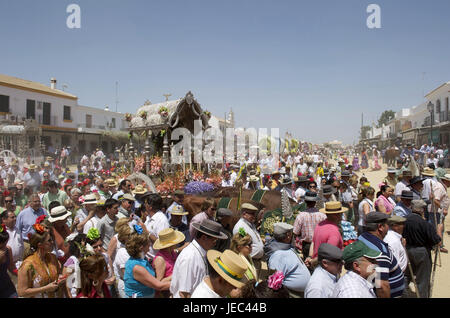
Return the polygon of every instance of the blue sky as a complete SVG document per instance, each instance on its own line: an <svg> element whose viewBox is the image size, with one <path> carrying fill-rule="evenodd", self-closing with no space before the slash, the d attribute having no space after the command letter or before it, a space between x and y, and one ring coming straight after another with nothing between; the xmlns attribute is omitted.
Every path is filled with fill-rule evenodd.
<svg viewBox="0 0 450 318"><path fill-rule="evenodd" d="M450 0L421 1L407 0L386 1L372 0L321 1L209 0L120 1L116 0L42 0L36 1L0 0L0 73L48 84L51 77L56 77L59 89L64 82L68 85L67 91L79 96L79 104L102 108L106 105L115 110L115 81L119 83L119 112L134 112L147 98L154 103L165 101L163 94L171 92L173 98L183 97L190 89L204 108L220 117L232 107L238 126L262 128L280 127L282 135L286 129L300 139L318 143L335 139L349 143L356 142L363 112L365 125L374 120L386 109L398 110L420 104L425 93L450 80L450 66L448 32L450 28ZM66 8L71 2L81 6L81 29L68 29ZM381 29L368 29L366 7L374 2L381 7Z"/></svg>

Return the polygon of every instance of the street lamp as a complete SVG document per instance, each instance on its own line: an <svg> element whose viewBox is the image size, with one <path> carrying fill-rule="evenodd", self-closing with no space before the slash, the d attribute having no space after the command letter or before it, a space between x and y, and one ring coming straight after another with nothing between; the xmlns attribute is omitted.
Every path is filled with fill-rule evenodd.
<svg viewBox="0 0 450 318"><path fill-rule="evenodd" d="M434 106L432 102L431 101L427 104L427 108L430 113L430 145L432 145L433 144L432 135L433 124Z"/></svg>

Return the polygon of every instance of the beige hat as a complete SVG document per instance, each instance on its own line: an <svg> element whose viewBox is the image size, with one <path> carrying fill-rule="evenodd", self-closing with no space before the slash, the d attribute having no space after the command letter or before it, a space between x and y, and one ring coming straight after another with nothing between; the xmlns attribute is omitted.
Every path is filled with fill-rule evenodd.
<svg viewBox="0 0 450 318"><path fill-rule="evenodd" d="M319 210L319 211L323 213L328 214L342 213L348 211L348 208L342 206L341 202L337 201L331 201L325 203L325 207Z"/></svg>
<svg viewBox="0 0 450 318"><path fill-rule="evenodd" d="M248 177L249 182L258 182L259 180L259 178L255 175L250 175L249 179Z"/></svg>
<svg viewBox="0 0 450 318"><path fill-rule="evenodd" d="M253 205L249 203L243 203L241 206L241 210L244 210L257 211L255 212L259 211L258 208Z"/></svg>
<svg viewBox="0 0 450 318"><path fill-rule="evenodd" d="M113 187L117 187L118 185L117 181L115 179L111 178L106 180L105 179L105 184L106 182L109 186Z"/></svg>
<svg viewBox="0 0 450 318"><path fill-rule="evenodd" d="M184 241L186 236L182 233L178 231L171 228L167 228L162 230L158 233L158 238L153 245L154 250L159 250L167 248L178 244Z"/></svg>
<svg viewBox="0 0 450 318"><path fill-rule="evenodd" d="M71 212L67 210L64 206L58 206L51 209L49 217L49 221L52 223L56 222L57 221L64 220L68 217L71 216Z"/></svg>
<svg viewBox="0 0 450 318"><path fill-rule="evenodd" d="M134 194L143 194L147 192L147 190L141 185L137 185L133 191L131 192Z"/></svg>
<svg viewBox="0 0 450 318"><path fill-rule="evenodd" d="M97 197L93 194L89 194L85 196L84 195L84 200L82 204L84 205L91 204L97 204Z"/></svg>
<svg viewBox="0 0 450 318"><path fill-rule="evenodd" d="M34 164L30 164L28 168L31 170L33 170L37 168L38 167Z"/></svg>
<svg viewBox="0 0 450 318"><path fill-rule="evenodd" d="M422 174L424 176L429 176L434 177L435 175L435 174L434 170L428 167L424 167Z"/></svg>
<svg viewBox="0 0 450 318"><path fill-rule="evenodd" d="M450 174L445 174L442 178L441 176L441 180L443 180L450 181Z"/></svg>
<svg viewBox="0 0 450 318"><path fill-rule="evenodd" d="M187 215L190 213L186 211L185 211L183 207L180 205L175 205L172 209L168 210L169 213L173 215Z"/></svg>
<svg viewBox="0 0 450 318"><path fill-rule="evenodd" d="M134 197L130 194L128 193L126 193L120 196L119 197L119 201L122 200L136 201Z"/></svg>
<svg viewBox="0 0 450 318"><path fill-rule="evenodd" d="M217 273L229 283L235 287L240 288L244 286L242 280L247 269L247 266L244 262L240 256L231 250L227 249L222 253L218 251L214 250L209 250L207 253L207 257L208 261Z"/></svg>

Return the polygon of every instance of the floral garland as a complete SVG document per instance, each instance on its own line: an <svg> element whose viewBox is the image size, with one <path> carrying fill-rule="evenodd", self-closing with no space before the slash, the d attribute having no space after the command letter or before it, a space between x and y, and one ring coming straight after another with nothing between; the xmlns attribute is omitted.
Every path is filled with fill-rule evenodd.
<svg viewBox="0 0 450 318"><path fill-rule="evenodd" d="M158 111L158 114L162 117L168 117L169 113L169 109L167 107L163 106L161 106Z"/></svg>
<svg viewBox="0 0 450 318"><path fill-rule="evenodd" d="M144 119L148 118L147 117L147 112L143 110L139 112L139 116Z"/></svg>

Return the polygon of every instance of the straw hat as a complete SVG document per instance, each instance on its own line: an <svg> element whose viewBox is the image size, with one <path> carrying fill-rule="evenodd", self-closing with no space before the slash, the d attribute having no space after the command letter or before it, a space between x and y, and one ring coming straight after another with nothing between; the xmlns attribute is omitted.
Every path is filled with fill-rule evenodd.
<svg viewBox="0 0 450 318"><path fill-rule="evenodd" d="M93 194L89 194L84 197L84 202L82 203L83 205L92 204L97 204L97 199L95 195Z"/></svg>
<svg viewBox="0 0 450 318"><path fill-rule="evenodd" d="M106 180L105 179L105 184L106 182L109 186L113 187L117 187L118 185L117 181L115 179L111 178Z"/></svg>
<svg viewBox="0 0 450 318"><path fill-rule="evenodd" d="M422 174L423 176L427 176L434 177L435 175L435 174L434 170L428 167L424 167Z"/></svg>
<svg viewBox="0 0 450 318"><path fill-rule="evenodd" d="M131 192L134 194L143 194L147 192L147 190L141 185L137 185L133 191Z"/></svg>
<svg viewBox="0 0 450 318"><path fill-rule="evenodd" d="M227 249L222 253L218 251L214 250L209 250L207 253L207 257L208 261L217 273L229 283L237 288L240 288L244 286L242 280L247 269L247 266L244 262L241 257L231 250Z"/></svg>
<svg viewBox="0 0 450 318"><path fill-rule="evenodd" d="M167 228L165 229L164 229L158 233L158 238L153 245L153 249L157 250L161 250L178 244L184 241L186 236L182 233L178 231L171 228Z"/></svg>
<svg viewBox="0 0 450 318"><path fill-rule="evenodd" d="M337 201L331 201L325 203L325 207L319 210L319 211L323 213L328 214L342 213L348 211L348 208L342 206L341 202Z"/></svg>
<svg viewBox="0 0 450 318"><path fill-rule="evenodd" d="M450 174L445 174L442 178L441 176L441 180L443 180L450 181Z"/></svg>
<svg viewBox="0 0 450 318"><path fill-rule="evenodd" d="M31 170L33 170L37 168L38 167L34 164L30 164L28 168Z"/></svg>
<svg viewBox="0 0 450 318"><path fill-rule="evenodd" d="M249 179L248 177L249 182L258 182L259 180L259 178L255 175L250 175Z"/></svg>
<svg viewBox="0 0 450 318"><path fill-rule="evenodd" d="M185 211L183 207L180 205L176 205L171 209L167 211L172 215L187 215L190 213L186 211Z"/></svg>
<svg viewBox="0 0 450 318"><path fill-rule="evenodd" d="M64 206L58 206L51 209L49 217L49 221L52 223L56 222L57 221L64 220L68 217L71 216L71 212L67 210Z"/></svg>

